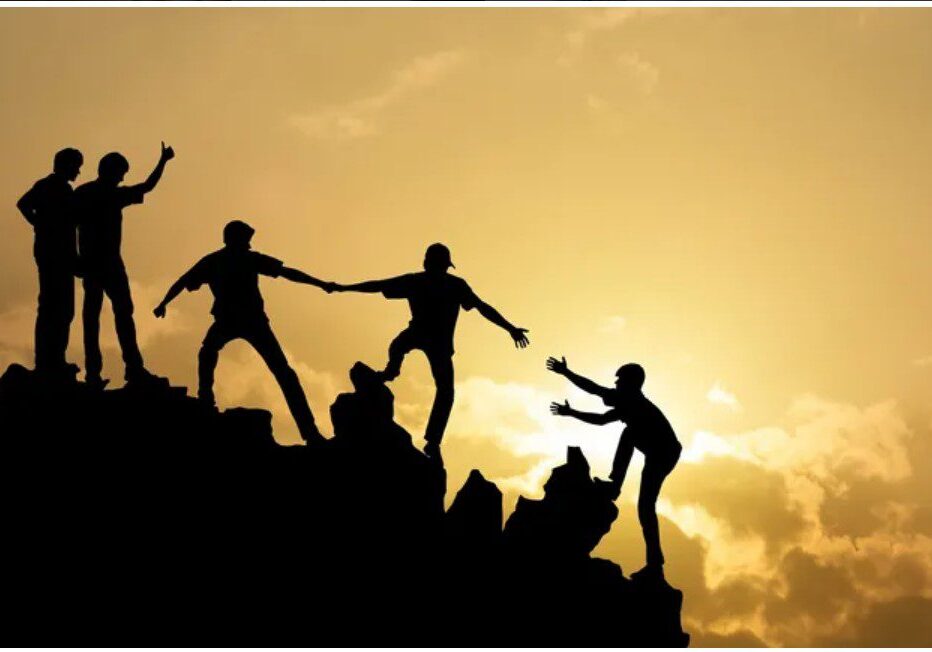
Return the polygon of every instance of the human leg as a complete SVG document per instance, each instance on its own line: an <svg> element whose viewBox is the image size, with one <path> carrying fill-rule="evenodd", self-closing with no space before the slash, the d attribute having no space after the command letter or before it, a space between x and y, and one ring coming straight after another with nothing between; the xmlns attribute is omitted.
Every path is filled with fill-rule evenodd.
<svg viewBox="0 0 932 652"><path fill-rule="evenodd" d="M269 324L265 322L249 327L243 336L257 351L269 367L281 388L289 408L297 424L302 438L308 442L317 442L322 438L297 375L289 363Z"/></svg>
<svg viewBox="0 0 932 652"><path fill-rule="evenodd" d="M102 369L102 357L99 344L99 324L104 292L103 286L97 275L87 274L83 280L84 297L82 311L83 333L85 356L85 377L88 382L97 383L101 382L100 374Z"/></svg>
<svg viewBox="0 0 932 652"><path fill-rule="evenodd" d="M417 344L415 336L410 329L406 329L399 334L389 345L389 357L388 362L381 375L384 380L389 381L394 380L400 374L402 363L406 355L415 348Z"/></svg>
<svg viewBox="0 0 932 652"><path fill-rule="evenodd" d="M39 262L39 289L38 306L35 331L35 360L37 369L56 372L64 371L67 365L65 357L68 343L70 326L74 315L74 276L69 268L47 262Z"/></svg>
<svg viewBox="0 0 932 652"><path fill-rule="evenodd" d="M454 372L452 354L436 353L427 353L436 388L434 400L426 429L425 436L426 441L433 446L439 447L451 412L454 400Z"/></svg>
<svg viewBox="0 0 932 652"><path fill-rule="evenodd" d="M656 512L656 504L662 484L674 467L678 459L678 455L675 459L659 461L646 459L642 473L638 504L638 515L642 528L646 549L646 563L648 568L661 569L665 561L661 548L659 532L659 524Z"/></svg>
<svg viewBox="0 0 932 652"><path fill-rule="evenodd" d="M213 389L215 368L217 364L220 350L236 336L221 325L216 322L210 326L205 336L198 354L198 398L203 402L211 406L215 405L215 401Z"/></svg>
<svg viewBox="0 0 932 652"><path fill-rule="evenodd" d="M125 366L127 381L144 374L143 360L138 346L136 330L133 316L134 310L128 278L122 264L107 271L104 289L110 299L112 306L117 337L120 345Z"/></svg>

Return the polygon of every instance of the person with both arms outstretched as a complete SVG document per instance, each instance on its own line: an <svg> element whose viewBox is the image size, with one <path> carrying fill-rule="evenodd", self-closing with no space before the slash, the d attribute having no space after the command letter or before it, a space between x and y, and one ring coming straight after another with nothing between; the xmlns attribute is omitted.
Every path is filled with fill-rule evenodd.
<svg viewBox="0 0 932 652"><path fill-rule="evenodd" d="M558 359L551 357L546 361L548 369L567 378L582 390L600 397L611 409L603 414L584 412L573 409L568 402L551 404L551 412L556 415L573 417L581 421L595 425L604 425L614 421L620 421L626 424L615 455L610 476L614 497L619 495L634 449L641 450L644 459L638 503L638 513L646 546L646 566L632 575L643 577L663 577L664 556L661 549L656 504L662 484L677 463L682 447L666 417L641 391L646 375L641 365L631 363L623 365L616 373L615 389L604 387L571 371L568 367L565 358Z"/></svg>
<svg viewBox="0 0 932 652"><path fill-rule="evenodd" d="M125 364L125 380L130 384L155 382L167 384L167 380L154 375L145 368L138 344L133 314L134 310L127 273L121 255L122 223L122 210L131 205L143 203L145 195L155 188L162 176L165 166L175 155L174 150L162 143L159 162L143 183L129 186L120 185L129 169L129 162L118 152L107 153L99 162L97 179L79 186L75 191L75 200L78 212L78 238L80 261L84 274L83 282L84 292L83 318L86 365L86 382L93 387L102 388L109 382L101 378L102 358L99 342L99 324L104 294L108 296L112 305L116 331Z"/></svg>
<svg viewBox="0 0 932 652"><path fill-rule="evenodd" d="M449 249L441 243L434 243L427 248L423 264L425 271L391 278L335 287L336 291L381 292L387 299L408 299L412 315L409 326L396 337L389 347L389 360L381 376L386 382L395 379L400 373L402 362L407 354L416 349L423 351L427 357L436 386L436 393L426 429L425 454L440 461L440 445L454 401L453 339L460 308L466 310L477 309L482 316L507 331L519 348L525 348L529 343L526 329L514 326L491 306L479 299L465 280L448 273L448 268L453 267Z"/></svg>
<svg viewBox="0 0 932 652"><path fill-rule="evenodd" d="M261 356L277 380L303 439L309 444L319 444L325 440L318 429L297 375L289 364L281 347L271 328L259 289L258 276L281 277L295 282L313 285L331 292L334 286L295 269L285 267L282 261L251 250L251 239L255 230L244 222L236 220L227 224L223 231L224 248L205 256L171 286L161 303L154 310L155 317L164 318L168 304L184 290L195 291L206 283L215 297L212 312L215 320L205 336L198 356L199 400L212 407L215 403L213 390L214 374L220 350L230 341L241 338L250 343Z"/></svg>

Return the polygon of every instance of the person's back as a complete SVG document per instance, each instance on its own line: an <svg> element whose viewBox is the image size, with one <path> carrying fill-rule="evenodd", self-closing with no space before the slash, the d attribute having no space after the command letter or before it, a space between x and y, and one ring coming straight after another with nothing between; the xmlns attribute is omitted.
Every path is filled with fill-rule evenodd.
<svg viewBox="0 0 932 652"><path fill-rule="evenodd" d="M34 222L35 238L34 253L37 260L47 261L53 264L71 265L75 257L76 247L76 222L74 212L74 191L66 178L59 174L53 173L37 181L31 192L34 209Z"/></svg>
<svg viewBox="0 0 932 652"><path fill-rule="evenodd" d="M226 247L209 254L199 261L185 277L186 289L193 290L206 282L215 298L211 312L217 321L228 322L249 322L257 320L267 320L264 310L264 302L259 289L259 275L278 276L283 268L283 262L252 250Z"/></svg>
<svg viewBox="0 0 932 652"><path fill-rule="evenodd" d="M423 341L425 346L434 347L452 352L455 328L461 307L469 311L476 305L476 298L466 281L446 272L424 271L406 275L392 280L383 293L386 298L403 298L408 300L412 316L409 326Z"/></svg>
<svg viewBox="0 0 932 652"><path fill-rule="evenodd" d="M121 261L122 221L122 209L130 205L142 203L144 192L137 186L117 186L106 183L99 178L80 185L75 191L75 203L78 214L78 226L80 253L83 260L92 265L104 265Z"/></svg>
<svg viewBox="0 0 932 652"><path fill-rule="evenodd" d="M606 399L606 404L612 406L620 419L625 423L624 437L638 450L646 456L668 458L680 455L682 447L669 421L660 409L642 393L637 395L617 396Z"/></svg>

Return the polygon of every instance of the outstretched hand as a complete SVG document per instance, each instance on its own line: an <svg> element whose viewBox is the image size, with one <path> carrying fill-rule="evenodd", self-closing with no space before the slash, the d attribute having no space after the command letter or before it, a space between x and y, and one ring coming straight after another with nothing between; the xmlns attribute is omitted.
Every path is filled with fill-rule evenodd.
<svg viewBox="0 0 932 652"><path fill-rule="evenodd" d="M166 314L166 306L163 304L159 304L153 311L155 317L160 318L164 318Z"/></svg>
<svg viewBox="0 0 932 652"><path fill-rule="evenodd" d="M167 162L175 157L175 152L171 146L166 147L166 146L163 140L161 143L161 159Z"/></svg>
<svg viewBox="0 0 932 652"><path fill-rule="evenodd" d="M547 369L561 375L566 374L568 367L565 356L558 359L552 356L547 359L546 364Z"/></svg>
<svg viewBox="0 0 932 652"><path fill-rule="evenodd" d="M528 329L520 328L515 328L511 329L510 334L515 343L516 348L526 348L530 343L526 334L528 333Z"/></svg>
<svg viewBox="0 0 932 652"><path fill-rule="evenodd" d="M567 400L565 400L563 404L556 402L552 402L550 406L550 410L553 415L566 416L570 414L571 409L572 409Z"/></svg>

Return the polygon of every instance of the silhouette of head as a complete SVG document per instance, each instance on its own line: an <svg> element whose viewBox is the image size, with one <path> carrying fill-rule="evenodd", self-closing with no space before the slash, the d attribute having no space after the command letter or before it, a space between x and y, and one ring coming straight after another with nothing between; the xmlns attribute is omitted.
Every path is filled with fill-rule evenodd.
<svg viewBox="0 0 932 652"><path fill-rule="evenodd" d="M61 150L55 154L53 164L53 171L58 174L64 177L69 181L76 180L83 162L83 156L79 150L70 147Z"/></svg>
<svg viewBox="0 0 932 652"><path fill-rule="evenodd" d="M440 243L434 243L428 247L426 251L423 265L425 270L433 272L444 272L450 267L455 267L452 262L450 251L446 246Z"/></svg>
<svg viewBox="0 0 932 652"><path fill-rule="evenodd" d="M121 154L117 152L111 152L102 157L99 163L98 170L98 175L99 179L109 184L116 185L122 182L129 169L129 164L126 158Z"/></svg>
<svg viewBox="0 0 932 652"><path fill-rule="evenodd" d="M228 248L247 250L251 247L250 241L255 232L251 226L240 220L234 220L225 225L223 232L223 239L225 244Z"/></svg>
<svg viewBox="0 0 932 652"><path fill-rule="evenodd" d="M616 373L616 381L615 386L620 392L631 393L639 393L643 386L646 376L644 369L639 364L633 363L629 363L620 367Z"/></svg>

